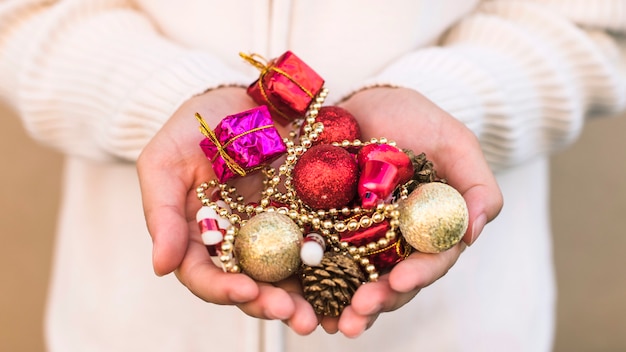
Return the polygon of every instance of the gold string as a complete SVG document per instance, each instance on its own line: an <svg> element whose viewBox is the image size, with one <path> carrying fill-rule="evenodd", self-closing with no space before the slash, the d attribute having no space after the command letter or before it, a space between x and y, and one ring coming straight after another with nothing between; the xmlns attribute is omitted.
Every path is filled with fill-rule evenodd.
<svg viewBox="0 0 626 352"><path fill-rule="evenodd" d="M259 78L257 81L261 95L270 107L282 117L288 121L292 119L276 107L270 100L267 94L263 81L264 78L271 70L285 77L299 88L303 92L312 99L316 96L286 72L273 66L268 66L267 60L260 55L254 53L250 54L246 54L240 51L239 55L249 63L261 71Z"/></svg>
<svg viewBox="0 0 626 352"><path fill-rule="evenodd" d="M412 247L405 241L404 237L400 236L400 237L396 243L396 252L402 259L406 259L411 253L412 251Z"/></svg>
<svg viewBox="0 0 626 352"><path fill-rule="evenodd" d="M262 72L263 72L268 69L267 68L267 61L265 58L258 54L254 53L250 54L245 54L247 53L240 52L239 55L246 61L257 68Z"/></svg>
<svg viewBox="0 0 626 352"><path fill-rule="evenodd" d="M200 124L199 131L205 136L215 145L217 149L219 154L222 158L229 169L241 176L246 176L246 170L239 166L236 162L231 156L226 153L225 146L234 141L235 139L247 134L253 132L273 126L266 126L258 127L254 129L247 131L232 138L223 145L221 143L213 131L204 120L198 112L194 115ZM214 162L217 157L217 155L210 161Z"/></svg>
<svg viewBox="0 0 626 352"><path fill-rule="evenodd" d="M274 127L273 125L266 125L264 126L260 126L243 132L231 138L222 145L222 148L225 148L237 139L248 134L252 133L266 129Z"/></svg>

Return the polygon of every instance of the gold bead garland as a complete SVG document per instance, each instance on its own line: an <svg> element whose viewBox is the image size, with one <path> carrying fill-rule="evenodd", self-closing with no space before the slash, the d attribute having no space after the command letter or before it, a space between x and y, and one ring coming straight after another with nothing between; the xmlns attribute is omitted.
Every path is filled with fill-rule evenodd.
<svg viewBox="0 0 626 352"><path fill-rule="evenodd" d="M245 224L246 220L257 214L268 212L276 212L288 216L304 232L317 232L322 235L332 251L348 253L367 273L369 281L377 281L379 276L377 269L367 257L388 248L390 244L397 240L397 233L399 225L399 213L397 204L380 204L372 209L364 209L358 206L324 210L310 210L297 196L293 187L292 174L295 165L299 159L313 144L324 130L323 124L315 120L328 94L328 90L323 88L308 109L304 118L292 124L293 128L288 137L283 139L287 149L285 160L278 168L268 166L261 170L264 176L261 198L257 204L244 204L244 197L236 193L236 188L216 180L202 183L196 190L197 196L203 206L210 206L222 217L228 220L231 225L227 230L220 247L221 251L219 259L225 272L242 272L233 253L233 249L239 228ZM341 234L371 227L387 220L389 221L389 228L384 237L357 247L341 239ZM358 149L370 144L385 144L396 146L395 142L383 137L363 141L359 140L335 142L331 145L347 149ZM220 197L234 212L220 207L207 196L208 189L216 189ZM399 193L401 199L408 195L406 188L401 186ZM301 129L304 133L299 138L296 129ZM272 206L273 201L284 206ZM279 189L280 185L284 186L284 192Z"/></svg>
<svg viewBox="0 0 626 352"><path fill-rule="evenodd" d="M329 92L320 82L312 94L286 73L275 70L297 85L309 98L280 96L285 103L310 103L303 117L301 108L289 117L290 129L283 139L273 130L272 136L258 136L258 143L253 142L257 159L251 162L263 177L261 190L252 202L238 192L221 172L222 162L212 166L220 178L201 183L196 189L196 195L202 206L196 216L203 241L214 260L227 273L243 272L254 280L273 283L295 275L299 277L304 297L313 307L317 314L336 316L349 304L354 293L362 283L378 281L380 275L379 270L388 270L415 250L425 252L422 242L436 241L436 250L444 250L463 237L469 212L460 212L465 204L461 195L452 198L448 189L438 189L435 204L427 204L425 211L421 207L427 197L418 198L420 186L431 183L446 183L436 175L432 162L422 153L416 156L411 150L398 148L394 142L384 137L367 139L341 140L359 138L358 121L346 111L344 115L335 115L339 107L327 107L319 113ZM248 154L238 146L222 156L227 166L231 157L244 159ZM276 109L260 84L264 98L256 102ZM271 141L278 153L272 154L263 148ZM269 126L266 106L258 106L265 111L262 125ZM278 166L265 165L279 156L283 158ZM212 156L203 139L201 146L210 161ZM219 147L220 141L214 136L207 136L213 144ZM257 133L254 126L262 124L253 121L249 133ZM202 130L210 130L199 115ZM225 118L218 127L231 123ZM257 63L255 53L248 57ZM274 122L281 122L273 114ZM423 225L416 231L416 223Z"/></svg>

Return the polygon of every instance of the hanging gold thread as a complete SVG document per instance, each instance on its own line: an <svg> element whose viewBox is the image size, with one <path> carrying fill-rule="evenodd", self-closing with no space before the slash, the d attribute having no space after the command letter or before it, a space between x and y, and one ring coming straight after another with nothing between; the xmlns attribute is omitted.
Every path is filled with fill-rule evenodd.
<svg viewBox="0 0 626 352"><path fill-rule="evenodd" d="M273 127L273 125L260 126L237 135L227 141L226 143L222 144L221 143L213 131L204 120L198 112L194 115L200 124L199 131L205 136L215 145L219 154L222 158L229 169L241 176L246 176L247 173L245 169L238 165L236 161L226 152L225 148L236 139L240 137L254 132ZM213 163L217 157L217 155L212 160Z"/></svg>
<svg viewBox="0 0 626 352"><path fill-rule="evenodd" d="M267 61L265 58L258 54L254 53L250 54L245 54L247 53L240 52L239 54L243 59L249 63L254 66L262 72L263 72L268 69Z"/></svg>
<svg viewBox="0 0 626 352"><path fill-rule="evenodd" d="M291 118L284 113L272 103L267 94L263 81L265 75L272 71L280 74L286 78L295 85L303 92L312 99L316 96L311 92L298 82L286 72L274 66L269 66L266 59L260 55L254 53L250 54L246 54L240 51L239 55L246 61L261 71L259 78L257 82L261 94L269 106L282 117L287 120L291 120Z"/></svg>

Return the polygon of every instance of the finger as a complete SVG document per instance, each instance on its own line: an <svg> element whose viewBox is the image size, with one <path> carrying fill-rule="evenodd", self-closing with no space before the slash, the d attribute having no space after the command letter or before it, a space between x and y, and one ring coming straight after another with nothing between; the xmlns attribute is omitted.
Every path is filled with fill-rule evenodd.
<svg viewBox="0 0 626 352"><path fill-rule="evenodd" d="M419 291L419 289L412 290L407 292L399 292L392 289L389 282L389 275L385 275L375 282L370 282L360 287L356 292L351 302L352 309L356 314L363 315L372 315L395 310L399 308L411 300Z"/></svg>
<svg viewBox="0 0 626 352"><path fill-rule="evenodd" d="M361 315L355 312L351 306L347 306L343 311L339 319L338 326L339 331L345 336L349 338L356 338L362 334L366 330L373 325L379 314L367 315Z"/></svg>
<svg viewBox="0 0 626 352"><path fill-rule="evenodd" d="M148 165L140 159L138 163L138 170L144 213L147 227L153 242L153 267L156 275L164 275L171 272L181 263L188 244L188 226L184 206L187 194L187 190L183 183L166 168Z"/></svg>
<svg viewBox="0 0 626 352"><path fill-rule="evenodd" d="M255 299L248 302L238 304L238 307L245 313L253 317L264 319L276 319L285 320L289 319L293 316L296 307L290 294L281 288L276 287L268 283L258 283L259 294Z"/></svg>
<svg viewBox="0 0 626 352"><path fill-rule="evenodd" d="M288 292L295 305L295 310L293 315L288 319L284 321L293 331L300 335L308 335L314 331L320 323L320 320L314 311L310 303L306 301L302 294L302 287L300 281L293 277L292 278L279 282L276 285Z"/></svg>
<svg viewBox="0 0 626 352"><path fill-rule="evenodd" d="M493 197L494 190L488 186L480 184L482 185L476 185L470 188L463 193L468 209L469 217L468 227L463 237L463 242L469 246L473 244L479 236L487 222L495 218L499 212L502 206L502 196L500 192L499 198L495 199Z"/></svg>
<svg viewBox="0 0 626 352"><path fill-rule="evenodd" d="M339 325L339 319L340 318L336 317L322 316L320 324L327 334L336 334L339 330L338 323Z"/></svg>
<svg viewBox="0 0 626 352"><path fill-rule="evenodd" d="M390 289L399 292L408 293L414 290L420 289L428 286L446 274L448 270L452 267L466 246L462 241L451 248L443 252L434 254L416 252L412 254L406 259L396 264L389 274L389 283Z"/></svg>
<svg viewBox="0 0 626 352"><path fill-rule="evenodd" d="M449 184L459 191L463 196L467 204L469 215L468 229L464 235L463 240L467 245L471 245L477 239L486 223L494 219L502 209L503 199L499 186L481 151L477 138L462 125L457 125L453 140L467 139L466 143L450 143L445 146L443 155L454 156L454 160L445 160L441 162L441 176L447 179Z"/></svg>
<svg viewBox="0 0 626 352"><path fill-rule="evenodd" d="M296 333L303 336L311 334L317 327L320 323L320 320L309 303L298 293L292 292L290 295L295 305L295 312L285 323Z"/></svg>
<svg viewBox="0 0 626 352"><path fill-rule="evenodd" d="M196 241L192 241L188 249L185 257L178 269L175 272L178 279L184 285L193 293L200 298L208 302L225 305L229 305L253 301L260 295L260 289L255 281L246 275L233 273L227 273L213 264L204 245Z"/></svg>

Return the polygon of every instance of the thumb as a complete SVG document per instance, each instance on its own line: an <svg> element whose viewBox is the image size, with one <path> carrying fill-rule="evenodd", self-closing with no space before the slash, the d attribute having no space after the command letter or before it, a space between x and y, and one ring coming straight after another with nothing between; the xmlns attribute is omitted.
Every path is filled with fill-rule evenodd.
<svg viewBox="0 0 626 352"><path fill-rule="evenodd" d="M188 232L189 228L185 213L185 203L188 192L182 181L165 168L146 166L140 157L138 161L138 171L145 219L147 227L153 242L153 251L152 256L154 272L158 275L164 275L170 273L180 265L187 249L189 238Z"/></svg>

